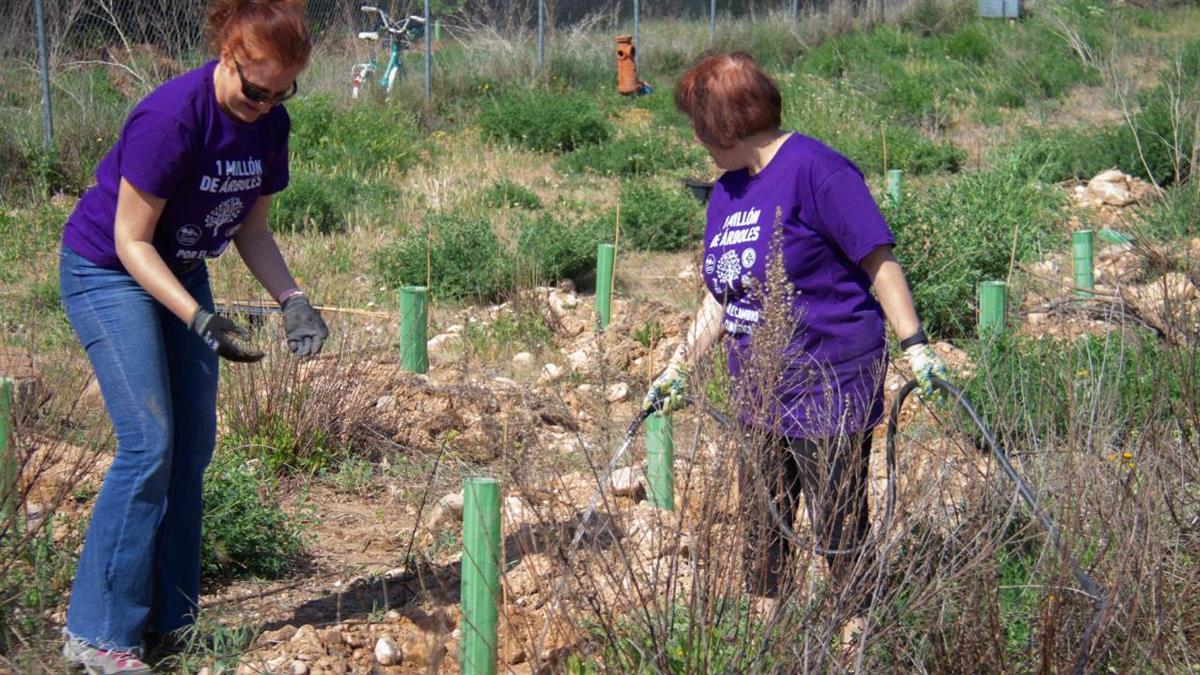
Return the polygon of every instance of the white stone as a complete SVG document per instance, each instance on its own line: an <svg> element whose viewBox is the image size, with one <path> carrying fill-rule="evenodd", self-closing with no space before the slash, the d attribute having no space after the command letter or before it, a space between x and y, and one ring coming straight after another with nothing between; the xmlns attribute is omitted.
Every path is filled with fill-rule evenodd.
<svg viewBox="0 0 1200 675"><path fill-rule="evenodd" d="M503 513L505 521L510 524L519 524L525 522L530 514L528 509L520 498L514 495L511 495L505 498L503 505Z"/></svg>
<svg viewBox="0 0 1200 675"><path fill-rule="evenodd" d="M534 356L529 352L522 351L515 354L512 359L513 365L519 368L525 368L532 367L534 360Z"/></svg>
<svg viewBox="0 0 1200 675"><path fill-rule="evenodd" d="M589 358L587 354L584 350L580 349L571 353L568 357L572 369L576 371L582 370L584 366L588 363Z"/></svg>
<svg viewBox="0 0 1200 675"><path fill-rule="evenodd" d="M493 377L493 382L500 385L507 387L514 388L519 388L519 384L515 381L509 378L506 378L501 376Z"/></svg>
<svg viewBox="0 0 1200 675"><path fill-rule="evenodd" d="M381 409L390 407L395 404L396 398L394 395L383 395L378 398L376 402L376 407Z"/></svg>
<svg viewBox="0 0 1200 675"><path fill-rule="evenodd" d="M457 519L461 520L464 508L464 497L462 492L446 494L438 501L437 506L445 509Z"/></svg>
<svg viewBox="0 0 1200 675"><path fill-rule="evenodd" d="M635 497L641 487L642 471L636 467L624 467L612 473L609 478L609 484L614 494L620 496Z"/></svg>
<svg viewBox="0 0 1200 675"><path fill-rule="evenodd" d="M399 663L402 659L402 655L399 647L393 639L389 636L385 635L378 640L374 648L374 656L377 663L384 666L390 666Z"/></svg>
<svg viewBox="0 0 1200 675"><path fill-rule="evenodd" d="M461 343L461 335L450 333L444 333L435 336L427 341L427 352L431 355L436 355L441 353L448 348L456 346Z"/></svg>
<svg viewBox="0 0 1200 675"><path fill-rule="evenodd" d="M460 334L463 330L462 324L453 324L447 328L445 332L451 334Z"/></svg>
<svg viewBox="0 0 1200 675"><path fill-rule="evenodd" d="M291 662L291 668L290 668L292 675L307 675L309 671L309 666L304 660L296 659Z"/></svg>
<svg viewBox="0 0 1200 675"><path fill-rule="evenodd" d="M619 403L629 400L630 390L628 384L623 382L619 382L612 385L607 389L606 396L606 400L610 403Z"/></svg>
<svg viewBox="0 0 1200 675"><path fill-rule="evenodd" d="M560 379L565 373L564 369L560 366L551 362L545 364L542 369L541 373L538 380L543 383L552 383Z"/></svg>

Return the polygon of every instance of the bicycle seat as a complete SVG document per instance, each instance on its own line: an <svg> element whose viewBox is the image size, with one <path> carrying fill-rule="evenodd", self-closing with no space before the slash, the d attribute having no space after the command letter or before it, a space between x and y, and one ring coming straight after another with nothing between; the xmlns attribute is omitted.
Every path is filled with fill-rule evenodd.
<svg viewBox="0 0 1200 675"><path fill-rule="evenodd" d="M379 33L376 31L366 31L358 33L358 38L368 40L379 40Z"/></svg>

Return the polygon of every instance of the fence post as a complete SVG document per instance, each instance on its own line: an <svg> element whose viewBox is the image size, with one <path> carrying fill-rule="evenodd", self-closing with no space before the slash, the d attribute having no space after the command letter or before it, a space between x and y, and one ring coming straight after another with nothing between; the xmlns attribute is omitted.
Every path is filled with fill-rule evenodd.
<svg viewBox="0 0 1200 675"><path fill-rule="evenodd" d="M538 0L537 12L538 30L538 61L539 71L544 71L545 67L545 35L544 12L544 0Z"/></svg>
<svg viewBox="0 0 1200 675"><path fill-rule="evenodd" d="M640 60L640 0L634 0L633 5L633 33L634 55L634 62L636 66Z"/></svg>
<svg viewBox="0 0 1200 675"><path fill-rule="evenodd" d="M717 0L711 0L710 3L709 40L709 47L711 48L715 45L716 14Z"/></svg>
<svg viewBox="0 0 1200 675"><path fill-rule="evenodd" d="M424 91L426 102L431 101L432 91L432 75L431 71L432 57L432 40L430 30L430 0L424 0L424 14L423 14L425 30L424 48Z"/></svg>
<svg viewBox="0 0 1200 675"><path fill-rule="evenodd" d="M43 0L34 0L36 23L38 55L41 85L44 140L47 150L53 148L53 122L51 102L51 97L44 15Z"/></svg>

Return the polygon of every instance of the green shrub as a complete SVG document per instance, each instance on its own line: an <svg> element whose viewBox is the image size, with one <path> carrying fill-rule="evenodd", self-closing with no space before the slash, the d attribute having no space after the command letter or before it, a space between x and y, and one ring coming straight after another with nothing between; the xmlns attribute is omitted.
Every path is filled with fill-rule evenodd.
<svg viewBox="0 0 1200 675"><path fill-rule="evenodd" d="M565 92L539 88L527 90L510 90L500 95L490 104L483 107L478 119L486 137L490 139L514 143L535 151L548 152L569 152L579 147L606 141L610 135L609 125L604 115L591 96L581 93Z"/></svg>
<svg viewBox="0 0 1200 675"><path fill-rule="evenodd" d="M542 203L539 197L527 188L508 179L502 179L490 185L483 194L482 201L486 206L494 208L522 208L530 210L542 209Z"/></svg>
<svg viewBox="0 0 1200 675"><path fill-rule="evenodd" d="M680 183L673 182L665 186L645 180L631 180L623 183L620 196L622 241L627 247L650 251L672 251L682 249L699 240L704 230L704 209Z"/></svg>
<svg viewBox="0 0 1200 675"><path fill-rule="evenodd" d="M1019 262L1042 256L1048 246L1063 238L1058 226L1064 197L1055 187L1032 184L1009 166L994 170L964 174L948 184L919 195L907 195L900 206L884 207L897 242L896 254L905 269L921 317L926 326L943 338L973 334L975 295L980 281L1007 278L1013 252Z"/></svg>
<svg viewBox="0 0 1200 675"><path fill-rule="evenodd" d="M941 0L917 0L908 7L900 17L899 24L906 30L927 37L954 32L973 18L973 12L970 3Z"/></svg>
<svg viewBox="0 0 1200 675"><path fill-rule="evenodd" d="M375 272L390 289L408 285L426 285L428 252L428 277L432 285L430 292L436 296L448 299L494 299L509 287L510 276L506 257L500 247L498 239L489 221L482 217L447 214L434 214L427 217L422 225L412 229L374 253Z"/></svg>
<svg viewBox="0 0 1200 675"><path fill-rule="evenodd" d="M395 202L398 196L394 189L380 181L358 179L345 174L323 172L307 167L297 167L292 174L289 186L273 200L269 223L274 231L295 233L308 232L331 234L345 231L349 228L352 215L361 210L380 212Z"/></svg>
<svg viewBox="0 0 1200 675"><path fill-rule="evenodd" d="M1070 342L1049 337L1034 338L1013 334L971 344L969 351L976 370L964 389L1001 444L1013 449L1048 443L1067 438L1071 425L1084 419L1106 433L1144 429L1150 421L1172 415L1170 401L1182 401L1179 369L1164 367L1169 356L1154 336L1132 332L1112 332L1105 336L1086 336Z"/></svg>
<svg viewBox="0 0 1200 675"><path fill-rule="evenodd" d="M965 159L965 153L952 144L935 142L912 127L898 123L881 113L870 98L847 87L810 77L789 79L784 86L784 102L783 121L785 127L813 137L829 145L855 162L865 174L881 173L884 156L884 144L886 139L888 168L900 168L910 174L924 174L945 171L956 171Z"/></svg>
<svg viewBox="0 0 1200 675"><path fill-rule="evenodd" d="M70 215L69 211L49 203L45 203L33 210L11 215L0 209L0 236L6 244L0 248L0 282L13 282L30 277L28 263L37 256L55 252L66 220Z"/></svg>
<svg viewBox="0 0 1200 675"><path fill-rule="evenodd" d="M416 160L418 131L412 116L399 106L371 105L338 106L330 95L316 95L289 102L288 107L292 122L290 148L293 162L310 164L319 168L363 174L381 171L403 171Z"/></svg>
<svg viewBox="0 0 1200 675"><path fill-rule="evenodd" d="M968 63L981 64L987 63L993 54L994 48L991 38L976 24L970 24L946 37L944 41L944 48L946 56L956 60Z"/></svg>
<svg viewBox="0 0 1200 675"><path fill-rule="evenodd" d="M521 279L535 279L552 283L565 278L578 281L594 272L598 244L605 241L599 221L579 223L566 222L550 214L545 214L524 224L517 237L514 276Z"/></svg>
<svg viewBox="0 0 1200 675"><path fill-rule="evenodd" d="M697 168L703 160L702 151L697 147L673 141L670 135L657 131L636 133L624 135L610 142L582 147L563 157L560 163L567 171L579 173L586 171L609 176L650 176L662 173L676 174Z"/></svg>
<svg viewBox="0 0 1200 675"><path fill-rule="evenodd" d="M1137 212L1136 225L1136 235L1160 242L1168 242L1200 236L1200 183L1195 180L1167 189L1161 199L1155 200L1139 208Z"/></svg>
<svg viewBox="0 0 1200 675"><path fill-rule="evenodd" d="M302 525L297 519L284 512L279 503L276 476L262 463L255 461L236 451L219 450L208 470L203 488L204 510L203 524L202 575L207 581L248 576L267 578L280 578L302 550Z"/></svg>

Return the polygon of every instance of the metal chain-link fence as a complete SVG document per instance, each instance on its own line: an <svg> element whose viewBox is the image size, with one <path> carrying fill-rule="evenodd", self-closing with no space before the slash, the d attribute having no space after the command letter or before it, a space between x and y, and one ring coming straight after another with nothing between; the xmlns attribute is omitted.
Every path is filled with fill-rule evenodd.
<svg viewBox="0 0 1200 675"><path fill-rule="evenodd" d="M104 64L122 73L132 90L144 90L209 57L203 31L208 3L195 0L11 0L0 5L0 65L28 73L41 70L46 90L53 92L55 77L86 66ZM521 49L536 50L538 66L543 66L556 45L556 37L594 28L611 34L631 33L638 47L641 20L681 19L697 22L707 19L709 43L713 43L723 29L771 18L799 17L832 10L876 20L908 0L375 0L393 16L429 14L428 32L437 39L467 43L480 37L499 38ZM371 28L371 17L360 9L371 0L309 0L306 5L308 20L316 41L316 55L353 50L357 32ZM430 50L425 49L425 95L431 94ZM39 65L39 45L45 45L45 66ZM42 11L44 32L38 32L37 9ZM44 125L49 131L53 121L48 110Z"/></svg>

